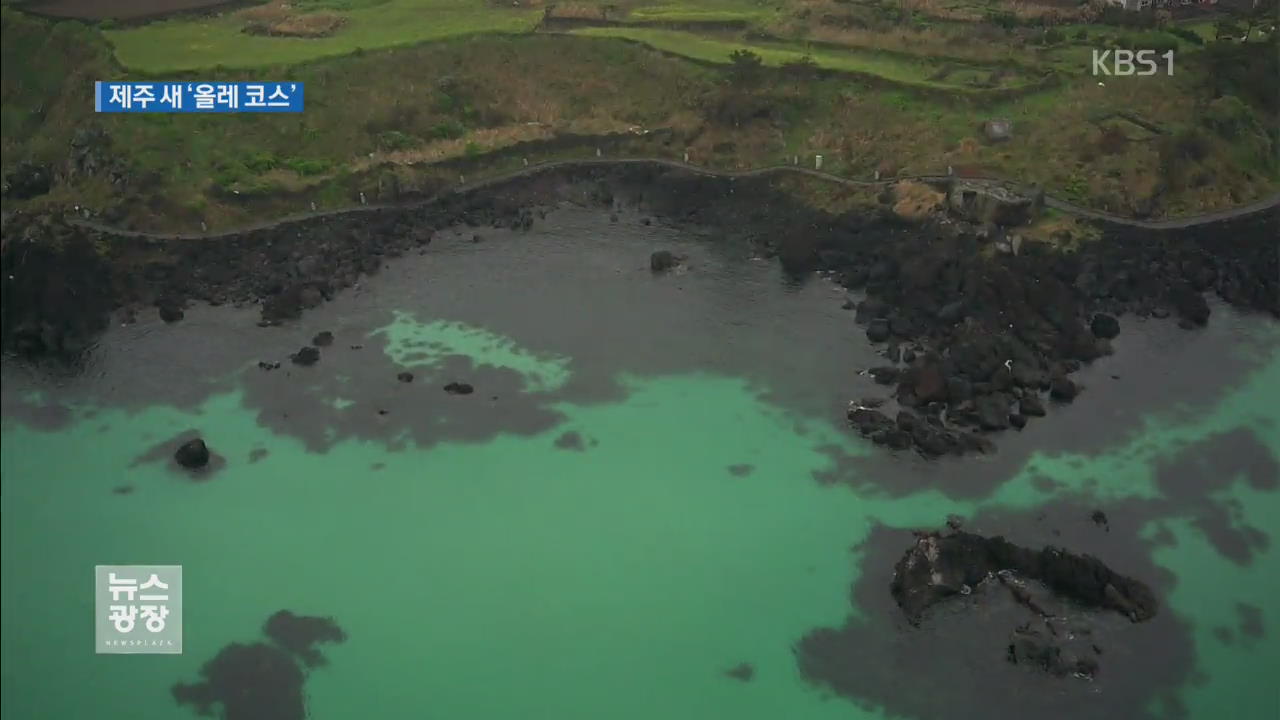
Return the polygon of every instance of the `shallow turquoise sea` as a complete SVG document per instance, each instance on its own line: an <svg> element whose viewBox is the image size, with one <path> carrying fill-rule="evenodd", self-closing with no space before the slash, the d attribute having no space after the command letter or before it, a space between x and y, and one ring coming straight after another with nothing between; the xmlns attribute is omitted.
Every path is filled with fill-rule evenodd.
<svg viewBox="0 0 1280 720"><path fill-rule="evenodd" d="M795 290L750 258L720 256L703 249L679 289L656 287L646 271L631 280L610 280L618 297L596 296L601 312L632 312L652 293L685 296L666 334L598 323L583 296L557 304L560 320L522 337L515 320L492 312L492 323L470 300L507 285L518 298L502 305L539 302L527 287L496 273L478 288L463 267L501 253L501 237L481 249L442 242L415 262L463 268L423 290L409 270L372 282L366 301L341 301L321 321L334 328L339 347L327 350L314 375L288 366L270 377L252 365L261 351L255 331L228 309L193 309L185 328L145 320L142 328L114 330L102 353L127 358L87 371L86 380L63 382L7 368L9 406L68 408L66 421L54 430L39 426L21 412L6 413L1 452L4 718L103 719L195 717L174 703L169 687L198 679L200 667L228 643L260 640L263 621L279 609L331 617L348 633L345 643L320 646L329 662L305 682L309 715L314 718L851 719L895 716L871 698L861 705L804 681L792 649L808 631L842 625L851 607L850 587L860 577L861 550L874 526L937 528L949 513L1034 512L1067 498L1104 506L1161 497L1160 463L1182 449L1232 430L1250 434L1280 462L1280 359L1274 329L1264 321L1240 320L1250 337L1239 372L1189 408L1151 391L1151 407L1107 415L1104 391L1086 392L1055 427L1056 415L1038 423L1039 433L1011 469L992 464L987 490L957 494L950 465L903 459L912 472L934 473L925 488L893 492L893 476L853 478L850 482L819 483L835 460L878 454L817 403L787 402L814 352L795 345L769 320L831 301L828 289ZM1165 606L1191 629L1195 671L1174 692L1191 718L1276 718L1280 705L1273 674L1280 667L1280 493L1240 477L1223 479L1215 497L1230 509L1230 526L1261 532L1247 560L1225 554L1197 519L1197 508L1171 503L1141 521L1155 564L1172 574ZM184 567L185 647L182 655L94 655L92 567L98 564L179 564ZM415 383L378 386L386 395L419 393L409 406L445 425L460 402L491 409L493 431L423 440L423 424L397 424L410 411L397 406L385 416L374 415L368 380L333 358L343 353L414 371ZM598 279L604 266L629 279L650 246L572 214L522 243L528 273L589 232L593 257L578 266ZM136 462L147 449L189 428L198 429L227 467L202 482L193 482L162 462ZM130 399L130 367L168 375L201 367L202 392L169 403L142 393ZM492 398L479 378L475 396L453 397L438 391L446 368L511 379L512 397ZM297 412L325 418L321 434L288 432L262 379L294 388ZM760 360L737 375L732 362L708 362L720 330ZM606 345L657 346L652 357L681 356L679 365L620 361ZM762 320L741 319L742 298L720 301L734 277L756 290ZM1070 428L1107 424L1108 440L1073 449ZM512 422L505 403L540 408L550 420L535 426ZM1177 365L1180 339L1136 366ZM567 392L584 376L609 379L611 392ZM1241 631L1240 603L1260 609L1262 630ZM756 674L748 683L724 673L747 661ZM581 436L580 448L557 447L566 431ZM957 708L952 718L984 717L979 708ZM309 332L270 341L294 348ZM682 321L704 328L697 345ZM822 322L851 323L835 309ZM1118 358L1150 349L1118 347ZM164 333L189 333L164 346ZM381 424L376 434L347 429ZM1168 372L1193 379L1196 368Z"/></svg>

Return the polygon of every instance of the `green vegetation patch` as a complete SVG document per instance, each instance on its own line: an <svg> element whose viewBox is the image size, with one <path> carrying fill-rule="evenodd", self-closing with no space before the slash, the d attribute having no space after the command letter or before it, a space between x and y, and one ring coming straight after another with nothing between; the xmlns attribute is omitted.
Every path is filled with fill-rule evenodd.
<svg viewBox="0 0 1280 720"><path fill-rule="evenodd" d="M825 47L808 47L800 43L764 42L746 43L738 40L709 37L683 31L628 27L590 27L571 31L575 35L621 38L640 42L660 50L707 62L729 64L731 53L745 48L759 56L766 66L777 67L800 62L807 56L818 68L868 74L903 84L960 90L970 89L967 84L929 78L950 76L942 73L947 63L867 50L838 50ZM962 80L976 76L958 73Z"/></svg>
<svg viewBox="0 0 1280 720"><path fill-rule="evenodd" d="M156 74L216 68L259 68L297 63L322 58L477 33L525 33L534 29L541 11L516 8L500 8L473 0L313 0L302 3L306 8L340 13L347 20L340 30L328 37L305 38L256 35L243 32L247 17L240 13L226 13L219 16L179 18L132 28L105 31L120 63L130 70Z"/></svg>

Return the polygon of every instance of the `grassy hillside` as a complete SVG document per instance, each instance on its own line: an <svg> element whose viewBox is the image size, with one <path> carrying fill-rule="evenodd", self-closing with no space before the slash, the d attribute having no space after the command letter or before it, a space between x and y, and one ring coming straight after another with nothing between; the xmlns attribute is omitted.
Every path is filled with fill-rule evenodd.
<svg viewBox="0 0 1280 720"><path fill-rule="evenodd" d="M1093 207L1125 213L1183 214L1249 202L1276 188L1276 110L1255 87L1269 45L1255 43L1181 55L1176 76L1095 79L1060 70L1060 85L998 101L974 92L974 82L997 74L1000 87L1017 87L1074 46L1032 49L1009 43L1002 58L951 60L933 30L922 30L916 57L892 48L840 47L629 25L574 30L571 34L469 34L432 42L300 62L241 55L244 66L165 72L166 79L295 80L307 83L307 111L300 115L93 115L92 80L150 76L121 66L109 40L119 33L170 32L176 26L223 22L224 18L187 19L104 33L89 25L38 20L5 8L3 12L3 163L6 174L22 160L47 165L59 179L52 193L30 201L5 200L5 207L85 204L149 227L225 227L276 214L356 203L361 192L376 198L393 178L397 188L457 181L459 172L440 163L467 161L467 180L544 159L594 156L599 144L590 137L667 128L660 143L645 135L616 151L677 158L716 168L750 168L824 155L824 169L853 177L947 172L995 175L1043 183L1050 193ZM110 138L110 148L96 151L114 171L70 172L71 140L79 130L101 127ZM979 128L993 116L1013 120L1013 141L988 143ZM320 3L353 3L349 12L372 12L398 1L315 0ZM751 48L760 66L731 62L731 52ZM797 61L807 55L818 65L859 74L822 74ZM328 42L323 39L246 37L250 40L289 43ZM760 5L709 5L717 13ZM509 14L509 9L472 4L479 11Z"/></svg>

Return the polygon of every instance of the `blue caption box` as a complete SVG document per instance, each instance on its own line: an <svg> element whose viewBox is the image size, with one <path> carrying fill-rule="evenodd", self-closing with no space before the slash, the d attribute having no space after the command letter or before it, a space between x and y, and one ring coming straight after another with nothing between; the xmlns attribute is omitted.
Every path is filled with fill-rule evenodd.
<svg viewBox="0 0 1280 720"><path fill-rule="evenodd" d="M304 84L299 82L230 83L198 82L119 82L97 81L95 85L95 113L301 113L304 108Z"/></svg>

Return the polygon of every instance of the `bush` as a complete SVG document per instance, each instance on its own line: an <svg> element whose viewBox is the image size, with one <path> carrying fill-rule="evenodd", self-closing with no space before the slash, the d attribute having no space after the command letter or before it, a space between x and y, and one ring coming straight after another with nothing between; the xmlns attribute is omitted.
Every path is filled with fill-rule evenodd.
<svg viewBox="0 0 1280 720"><path fill-rule="evenodd" d="M430 136L432 139L443 140L456 139L462 137L466 132L466 128L460 123L455 120L447 120L437 124L430 130Z"/></svg>
<svg viewBox="0 0 1280 720"><path fill-rule="evenodd" d="M986 14L987 21L999 27L1009 30L1013 29L1018 23L1016 16L1012 12L1006 11L993 11Z"/></svg>
<svg viewBox="0 0 1280 720"><path fill-rule="evenodd" d="M1121 48L1135 50L1152 50L1159 54L1178 49L1178 40L1162 32L1144 32L1121 35L1116 40L1116 46Z"/></svg>
<svg viewBox="0 0 1280 720"><path fill-rule="evenodd" d="M307 176L311 176L323 174L329 170L331 166L331 162L324 160L310 160L298 158L291 158L284 163L286 167L300 175Z"/></svg>
<svg viewBox="0 0 1280 720"><path fill-rule="evenodd" d="M1197 32L1181 27L1176 26L1167 29L1166 32L1195 45L1204 45L1204 38Z"/></svg>
<svg viewBox="0 0 1280 720"><path fill-rule="evenodd" d="M818 65L808 54L796 60L788 61L781 66L781 70L785 73L805 77L813 75L818 70Z"/></svg>
<svg viewBox="0 0 1280 720"><path fill-rule="evenodd" d="M279 159L272 153L268 151L263 151L254 154L244 161L244 166L253 173L264 173L279 167Z"/></svg>
<svg viewBox="0 0 1280 720"><path fill-rule="evenodd" d="M760 56L747 49L740 49L732 52L729 57L731 62L729 69L731 83L738 85L752 85L760 79L763 62Z"/></svg>
<svg viewBox="0 0 1280 720"><path fill-rule="evenodd" d="M1066 39L1065 33L1061 30L1055 27L1045 31L1042 37L1044 44L1049 45L1058 44L1064 42Z"/></svg>
<svg viewBox="0 0 1280 720"><path fill-rule="evenodd" d="M464 154L468 157L475 157L481 155L483 151L481 147L476 142L467 142L464 148Z"/></svg>
<svg viewBox="0 0 1280 720"><path fill-rule="evenodd" d="M1165 138L1165 142L1161 149L1167 163L1176 164L1186 160L1197 162L1201 161L1209 154L1210 146L1208 138L1198 129L1191 126Z"/></svg>
<svg viewBox="0 0 1280 720"><path fill-rule="evenodd" d="M1086 41L1088 37L1088 29L1081 27L1074 34L1074 38L1078 41Z"/></svg>
<svg viewBox="0 0 1280 720"><path fill-rule="evenodd" d="M1224 138L1234 138L1242 133L1249 132L1262 133L1261 125L1249 106L1234 95L1225 95L1210 102L1201 119L1204 124Z"/></svg>
<svg viewBox="0 0 1280 720"><path fill-rule="evenodd" d="M377 137L377 143L380 148L391 151L406 149L412 147L418 143L417 138L399 131L393 130L380 133Z"/></svg>

